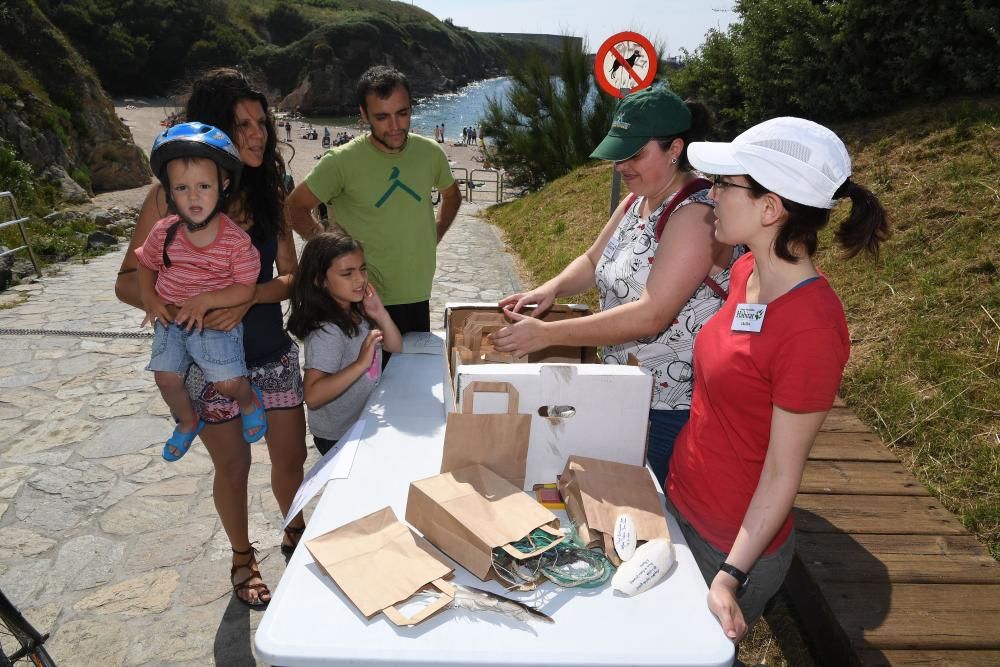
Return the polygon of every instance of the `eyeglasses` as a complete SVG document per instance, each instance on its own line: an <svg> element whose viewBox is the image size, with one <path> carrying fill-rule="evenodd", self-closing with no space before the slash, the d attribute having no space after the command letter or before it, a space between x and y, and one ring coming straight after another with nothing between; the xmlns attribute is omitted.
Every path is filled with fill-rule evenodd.
<svg viewBox="0 0 1000 667"><path fill-rule="evenodd" d="M754 189L752 187L738 184L733 182L724 180L724 177L720 175L715 175L713 178L714 187L721 190L732 187L741 189L752 190Z"/></svg>

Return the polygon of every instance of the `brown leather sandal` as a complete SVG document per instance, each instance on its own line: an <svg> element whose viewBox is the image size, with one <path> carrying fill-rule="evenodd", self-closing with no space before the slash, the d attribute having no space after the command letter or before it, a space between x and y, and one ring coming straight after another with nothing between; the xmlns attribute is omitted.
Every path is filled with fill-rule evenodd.
<svg viewBox="0 0 1000 667"><path fill-rule="evenodd" d="M267 585L262 582L254 584L248 584L253 578L262 579L256 559L257 550L251 545L249 549L245 551L232 550L234 554L233 564L231 570L231 582L233 586L233 593L237 600L251 608L265 608L270 601L271 593ZM245 568L250 572L250 576L239 582L232 581L237 571ZM251 590L257 592L257 600L253 601L241 597L239 592ZM235 555L250 556L246 563L237 565ZM268 600L262 599L266 593Z"/></svg>
<svg viewBox="0 0 1000 667"><path fill-rule="evenodd" d="M283 556L290 558L293 554L300 541L306 527L304 526L290 526L284 529L284 533L292 544L281 543L280 550Z"/></svg>

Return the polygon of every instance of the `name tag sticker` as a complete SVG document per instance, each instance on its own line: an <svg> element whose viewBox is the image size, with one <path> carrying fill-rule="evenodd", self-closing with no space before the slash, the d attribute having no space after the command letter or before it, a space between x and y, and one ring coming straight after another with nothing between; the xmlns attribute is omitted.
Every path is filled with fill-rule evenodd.
<svg viewBox="0 0 1000 667"><path fill-rule="evenodd" d="M766 313L767 304L750 304L742 303L737 305L735 314L732 323L731 330L735 332L741 332L760 333Z"/></svg>
<svg viewBox="0 0 1000 667"><path fill-rule="evenodd" d="M613 259L614 256L619 244L619 241L617 237L612 237L605 249L603 253L603 257L609 260Z"/></svg>

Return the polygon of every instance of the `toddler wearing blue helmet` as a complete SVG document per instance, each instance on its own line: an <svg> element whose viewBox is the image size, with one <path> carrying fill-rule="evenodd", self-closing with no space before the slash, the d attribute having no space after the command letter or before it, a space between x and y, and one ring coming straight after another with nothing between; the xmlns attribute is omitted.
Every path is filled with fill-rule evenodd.
<svg viewBox="0 0 1000 667"><path fill-rule="evenodd" d="M180 124L163 131L154 141L150 161L152 170L163 186L171 215L157 222L142 246L136 249L140 291L146 314L144 321L153 324L155 332L151 359L145 370L152 370L163 398L179 422L163 449L163 458L174 462L185 454L204 425L195 412L184 385L184 374L191 363L197 363L214 390L240 403L244 439L251 444L266 434L266 419L259 389L249 382L244 358L242 323L228 331L203 329L204 316L212 309L235 306L253 299L261 260L248 235L223 212L228 194L235 191L243 168L239 152L225 133L210 125L194 122Z"/></svg>

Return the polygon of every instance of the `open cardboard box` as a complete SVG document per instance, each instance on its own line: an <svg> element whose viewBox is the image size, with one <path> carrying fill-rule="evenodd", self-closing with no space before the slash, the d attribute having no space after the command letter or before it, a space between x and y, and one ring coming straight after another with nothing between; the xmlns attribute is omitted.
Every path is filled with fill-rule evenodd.
<svg viewBox="0 0 1000 667"><path fill-rule="evenodd" d="M456 339L463 340L468 325L472 322L471 334L476 335L474 319L477 314L501 312L497 304L447 304L445 312L446 351L444 362L446 405L449 412L460 409L463 393L470 383L478 381L511 383L519 394L519 412L532 415L524 490L529 490L536 484L552 483L563 470L570 454L644 466L649 409L652 392L652 377L647 371L635 366L605 365L598 360L595 348L550 347L511 363L488 363L489 358L478 358L476 363L465 363L455 349ZM508 395L477 392L473 404L473 413L506 413ZM547 321L591 314L585 306L554 306L543 319Z"/></svg>

